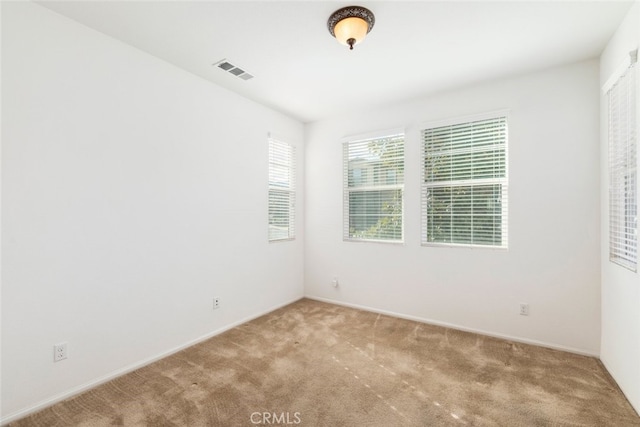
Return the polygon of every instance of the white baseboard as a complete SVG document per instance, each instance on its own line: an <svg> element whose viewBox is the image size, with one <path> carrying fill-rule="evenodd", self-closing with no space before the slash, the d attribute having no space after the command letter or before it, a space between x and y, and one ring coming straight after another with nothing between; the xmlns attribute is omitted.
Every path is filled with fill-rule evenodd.
<svg viewBox="0 0 640 427"><path fill-rule="evenodd" d="M432 325L440 326L452 329L479 334L496 338L553 349L591 357L599 358L599 354L586 350L579 349L546 342L492 332L479 329L466 327L436 320L409 315L357 304L349 303L331 299L309 295L305 295L305 298L348 307L376 313L384 314L390 316Z"/></svg>
<svg viewBox="0 0 640 427"><path fill-rule="evenodd" d="M29 415L61 401L77 395L88 390L157 361L199 343L207 340L226 331L238 326L302 299L302 296L275 306L230 324L164 352L112 372L82 385L53 396L38 403L8 415L0 419L0 425L4 425Z"/></svg>
<svg viewBox="0 0 640 427"><path fill-rule="evenodd" d="M616 383L618 387L632 407L638 415L639 417L640 415L640 403L632 401L629 397L625 390L621 387L616 378L612 373L611 369L609 368L609 364L608 360L602 358L600 359L601 361L603 366L607 371L611 377Z"/></svg>

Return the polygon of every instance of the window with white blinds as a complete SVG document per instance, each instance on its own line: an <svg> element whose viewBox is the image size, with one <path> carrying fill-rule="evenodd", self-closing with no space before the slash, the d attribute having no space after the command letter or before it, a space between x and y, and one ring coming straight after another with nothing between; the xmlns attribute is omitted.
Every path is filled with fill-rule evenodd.
<svg viewBox="0 0 640 427"><path fill-rule="evenodd" d="M637 144L638 118L636 92L637 88L637 63L633 63L608 92L608 131L609 153L609 238L610 260L633 271L637 271Z"/></svg>
<svg viewBox="0 0 640 427"><path fill-rule="evenodd" d="M392 242L403 242L403 203L404 181L404 134L395 134L389 136L345 142L343 146L344 224L344 240L358 240Z"/></svg>
<svg viewBox="0 0 640 427"><path fill-rule="evenodd" d="M508 199L507 150L507 116L501 114L423 129L422 134L423 161L422 166L422 245L458 245L507 248Z"/></svg>
<svg viewBox="0 0 640 427"><path fill-rule="evenodd" d="M296 201L295 182L295 148L290 144L272 139L269 139L269 173L268 208L268 235L269 241L275 241L290 240L295 238L295 205Z"/></svg>

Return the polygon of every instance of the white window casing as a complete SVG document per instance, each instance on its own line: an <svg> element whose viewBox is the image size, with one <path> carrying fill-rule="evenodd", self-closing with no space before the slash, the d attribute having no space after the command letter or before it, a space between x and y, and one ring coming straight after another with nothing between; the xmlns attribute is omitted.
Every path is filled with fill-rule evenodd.
<svg viewBox="0 0 640 427"><path fill-rule="evenodd" d="M382 136L350 139L343 143L343 176L344 218L343 239L349 241L403 242L404 232L403 216L404 206L404 134L396 132Z"/></svg>
<svg viewBox="0 0 640 427"><path fill-rule="evenodd" d="M268 240L272 242L290 240L295 239L295 226L296 192L295 180L296 174L295 147L287 143L269 137L269 165L268 178L269 182L268 191Z"/></svg>
<svg viewBox="0 0 640 427"><path fill-rule="evenodd" d="M422 129L422 181L421 196L422 228L421 243L425 246L454 246L508 248L508 122L507 111L494 113L428 125Z"/></svg>
<svg viewBox="0 0 640 427"><path fill-rule="evenodd" d="M638 103L637 50L630 55L631 61L628 67L610 86L607 91L608 105L608 169L609 175L609 255L610 261L635 272L637 268L637 194L638 179L637 170L638 116Z"/></svg>

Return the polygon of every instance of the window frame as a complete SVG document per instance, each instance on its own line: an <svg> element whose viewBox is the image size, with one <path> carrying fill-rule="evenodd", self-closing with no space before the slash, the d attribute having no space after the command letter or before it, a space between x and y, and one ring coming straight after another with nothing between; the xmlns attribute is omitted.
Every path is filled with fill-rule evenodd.
<svg viewBox="0 0 640 427"><path fill-rule="evenodd" d="M268 172L267 177L268 185L267 208L267 235L269 243L291 241L296 239L296 230L295 226L296 220L296 148L294 145L277 138L269 137L267 153L268 161ZM272 216L271 212L274 207L280 208L284 207L277 204L283 199L274 196L277 194L287 194L288 204L285 209L287 214L287 233L286 237L272 237L272 227L276 225L272 223ZM286 168L288 181L286 186L274 186L272 180L272 174L276 173L274 167ZM275 159L284 159L290 161L278 163Z"/></svg>
<svg viewBox="0 0 640 427"><path fill-rule="evenodd" d="M630 53L629 61L625 63L618 73L614 74L604 87L607 109L607 148L608 206L609 222L608 227L609 261L635 273L638 269L638 226L637 222L638 206L638 140L640 136L640 110L639 106L640 80L637 61L637 51ZM631 122L625 129L624 125L615 128L613 126L626 119ZM621 99L615 98L615 124L612 117L614 113L613 95ZM613 91L625 89L627 92L619 93ZM630 180L632 189L628 189Z"/></svg>
<svg viewBox="0 0 640 427"><path fill-rule="evenodd" d="M421 181L420 189L421 193L421 246L428 247L452 247L497 250L508 250L509 246L508 221L509 213L508 209L509 169L509 128L510 110L505 109L484 113L424 123L420 127ZM425 131L442 127L462 125L498 119L503 119L505 124L504 139L504 178L476 179L441 181L434 181L427 184L426 160L427 154L425 140ZM429 241L429 229L428 194L430 188L450 188L468 186L475 186L500 185L501 208L500 212L501 224L501 240L500 245L488 244L445 242ZM456 185L444 185L448 182Z"/></svg>
<svg viewBox="0 0 640 427"><path fill-rule="evenodd" d="M343 171L343 241L348 242L395 244L404 244L405 230L405 181L404 177L405 161L406 133L403 128L390 129L390 130L357 135L342 138ZM402 153L400 157L400 161L402 168L402 172L401 183L349 187L349 173L351 170L349 164L349 150L350 144L361 144L373 141L402 137ZM351 228L350 197L352 193L359 193L387 191L395 191L400 191L400 216L401 230L399 239L388 239L378 238L356 237L351 237ZM375 172L370 174L372 178L380 175ZM364 169L365 176L369 175L368 171Z"/></svg>

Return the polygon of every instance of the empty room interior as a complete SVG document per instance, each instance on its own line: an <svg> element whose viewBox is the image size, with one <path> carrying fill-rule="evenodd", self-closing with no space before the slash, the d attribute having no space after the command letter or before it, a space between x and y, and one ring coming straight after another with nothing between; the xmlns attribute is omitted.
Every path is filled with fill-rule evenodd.
<svg viewBox="0 0 640 427"><path fill-rule="evenodd" d="M636 58L640 41L640 1L366 1L355 3L328 1L1 1L1 424L22 426L111 425L221 426L280 425L337 426L540 425L640 426L640 280L637 273L637 143L640 132L640 80Z"/></svg>

